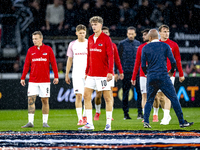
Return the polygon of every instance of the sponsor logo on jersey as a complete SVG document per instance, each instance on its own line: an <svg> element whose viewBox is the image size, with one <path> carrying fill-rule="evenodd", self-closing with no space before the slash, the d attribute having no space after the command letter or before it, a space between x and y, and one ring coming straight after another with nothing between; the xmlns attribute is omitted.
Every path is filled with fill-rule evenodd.
<svg viewBox="0 0 200 150"><path fill-rule="evenodd" d="M32 59L33 63L35 61L47 61L47 59L45 58L40 57L42 58L36 58Z"/></svg>
<svg viewBox="0 0 200 150"><path fill-rule="evenodd" d="M103 46L103 44L99 44L98 46Z"/></svg>
<svg viewBox="0 0 200 150"><path fill-rule="evenodd" d="M84 52L82 53L75 53L75 55L86 55L88 54Z"/></svg>
<svg viewBox="0 0 200 150"><path fill-rule="evenodd" d="M35 53L32 53L33 56Z"/></svg>
<svg viewBox="0 0 200 150"><path fill-rule="evenodd" d="M43 55L47 55L47 53L43 53Z"/></svg>
<svg viewBox="0 0 200 150"><path fill-rule="evenodd" d="M91 47L90 51L94 51L101 52L103 51L100 49L95 49L97 48L92 49Z"/></svg>

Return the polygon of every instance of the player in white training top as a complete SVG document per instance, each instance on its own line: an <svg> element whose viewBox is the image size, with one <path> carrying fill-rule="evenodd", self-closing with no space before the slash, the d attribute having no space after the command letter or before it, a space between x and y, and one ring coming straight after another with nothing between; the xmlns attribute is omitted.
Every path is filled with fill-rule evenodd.
<svg viewBox="0 0 200 150"><path fill-rule="evenodd" d="M69 45L67 52L68 60L67 59L66 71L65 80L67 84L70 84L71 80L70 82L69 73L73 62L72 79L74 92L76 96L75 107L76 105L76 110L78 118L78 124L76 125L85 125L87 122L87 120L83 119L82 114L82 97L84 93L85 75L85 71L87 63L87 48L88 42L86 38L85 40L86 32L86 27L83 25L81 24L76 27L76 34L78 38L77 40L71 42Z"/></svg>

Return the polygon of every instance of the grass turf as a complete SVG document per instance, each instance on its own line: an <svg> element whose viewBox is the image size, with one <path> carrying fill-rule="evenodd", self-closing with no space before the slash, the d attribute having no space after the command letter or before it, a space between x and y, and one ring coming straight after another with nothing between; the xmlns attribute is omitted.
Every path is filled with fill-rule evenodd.
<svg viewBox="0 0 200 150"><path fill-rule="evenodd" d="M77 130L81 126L77 126L77 117L75 109L59 109L55 110L50 110L48 123L50 126L50 128L42 128L42 110L36 110L34 120L34 128L22 128L20 127L28 122L28 114L27 110L0 110L0 131L45 131L68 130ZM168 130L200 130L200 108L196 107L194 108L183 108L184 119L190 122L194 122L193 126L186 128L180 128L179 125L178 120L173 109L172 108L170 113L172 118L169 125L160 125L160 122L163 116L163 112L162 109L159 109L159 122L152 122L153 115L152 114L152 110L150 117L150 124L152 127L151 129L147 129L143 128L142 120L137 120L137 109L130 109L129 113L132 120L123 120L123 113L122 109L114 109L113 115L114 121L112 121L112 130L161 130L159 131ZM95 127L95 131L103 131L105 127L106 122L105 109L102 109L99 121L93 121ZM96 111L93 109L93 118Z"/></svg>

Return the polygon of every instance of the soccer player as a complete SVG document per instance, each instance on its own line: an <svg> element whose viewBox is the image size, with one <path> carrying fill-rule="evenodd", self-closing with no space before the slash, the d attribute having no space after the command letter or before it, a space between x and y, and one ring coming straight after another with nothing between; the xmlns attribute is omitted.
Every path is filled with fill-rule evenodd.
<svg viewBox="0 0 200 150"><path fill-rule="evenodd" d="M159 28L159 33L161 38L160 41L165 43L169 45L174 57L176 61L177 66L179 73L179 81L182 82L185 80L185 79L182 68L181 59L181 58L178 45L173 41L169 39L169 27L166 25L161 25ZM160 124L163 125L168 125L171 119L170 112L171 105L171 101L164 95L162 91L159 90L157 96L158 98L161 102L164 101L164 115L163 119L162 119ZM167 70L169 71L171 69L171 65L169 59L167 59ZM157 116L158 115L158 111L159 107L154 104L154 113L155 111ZM173 84L174 84L175 80L175 72L174 75L171 77L170 78Z"/></svg>
<svg viewBox="0 0 200 150"><path fill-rule="evenodd" d="M40 31L36 31L32 34L32 38L34 45L33 47L29 48L26 57L23 72L21 79L21 82L20 82L22 86L25 86L25 79L30 67L29 83L28 86L28 120L29 122L24 126L21 128L34 127L34 123L33 125L34 120L35 106L36 97L38 94L40 98L41 97L42 104L43 122L43 127L49 127L48 123L47 125L49 111L49 107L50 87L50 64L51 64L54 74L54 78L53 82L54 84L58 84L59 80L58 79L58 72L56 60L53 52L52 48L42 43L43 39L43 35Z"/></svg>
<svg viewBox="0 0 200 150"><path fill-rule="evenodd" d="M82 97L84 93L85 76L85 72L87 61L87 48L88 42L86 38L85 40L86 32L86 27L83 25L81 24L76 27L76 34L78 38L77 40L72 41L69 45L67 52L68 60L67 59L66 71L65 80L67 84L70 84L71 80L70 82L69 73L73 62L72 79L74 92L76 96L75 107L76 105L76 110L78 118L78 124L76 125L84 125L88 122L84 120L83 121L82 112Z"/></svg>
<svg viewBox="0 0 200 150"><path fill-rule="evenodd" d="M86 75L86 79L84 92L84 96L85 110L87 118L87 124L79 129L80 130L93 130L94 128L92 117L92 109L91 96L94 89L97 89L97 91L103 91L103 95L106 103L106 116L107 120L106 122L106 126L104 130L109 131L111 130L111 126L112 112L113 103L110 90L111 90L110 83L109 81L111 81L113 77L113 70L114 60L112 44L110 37L106 35L106 34L102 32L103 19L102 18L98 16L93 16L95 17L90 18L90 23L92 27L94 34L89 37L88 40L88 51L87 60Z"/></svg>
<svg viewBox="0 0 200 150"><path fill-rule="evenodd" d="M146 103L147 95L146 85L147 79L141 67L141 60L142 48L149 43L148 34L148 33L150 29L146 29L142 31L143 37L142 35L143 40L145 43L139 46L137 52L136 57L135 64L133 72L131 81L132 85L134 85L135 87L136 81L136 77L139 70L140 68L140 88L142 96L142 105L143 115L144 113L144 107Z"/></svg>
<svg viewBox="0 0 200 150"><path fill-rule="evenodd" d="M120 60L121 60L122 68L124 72L124 78L122 81L123 96L122 105L123 110L124 114L124 120L128 119L132 119L131 118L129 115L129 104L128 99L129 91L131 87L131 81L134 65L136 57L137 49L140 45L141 45L139 41L135 39L136 35L136 28L132 27L128 27L127 30L127 38L119 42L118 49ZM139 80L139 74L136 79L136 84L135 86L137 94L137 102L138 114L137 119L143 119L142 109L141 104L142 97L140 89Z"/></svg>
<svg viewBox="0 0 200 150"><path fill-rule="evenodd" d="M119 77L122 81L124 76L123 72L119 56L116 44L114 43L112 43L114 55L114 61L118 69L120 74ZM99 117L101 113L101 103L102 91L98 91L96 90L95 104L96 112L95 117L94 115L94 120L99 120ZM114 74L114 70L113 72L114 78L110 81L111 83L111 95L113 102L114 105L113 90L112 92L114 85L114 79L117 83L118 78L118 74ZM110 36L109 28L104 26L102 29L103 33L104 33L109 36ZM112 120L114 120L113 117Z"/></svg>
<svg viewBox="0 0 200 150"><path fill-rule="evenodd" d="M145 46L142 51L142 58L141 56L142 64L142 68L145 74L147 73L147 101L145 106L144 121L144 125L142 125L146 128L151 128L150 124L149 123L149 117L150 113L154 100L155 97L158 90L161 89L164 94L171 100L174 110L178 118L179 122L179 124L181 128L186 127L193 125L193 122L188 122L184 120L182 110L173 85L170 79L170 76L172 76L175 70L176 64L176 62L170 49L169 45L158 40L158 31L155 29L151 29L148 34L150 43ZM171 68L169 72L168 73L166 65L168 57L171 63ZM147 61L148 66L147 68L146 63Z"/></svg>

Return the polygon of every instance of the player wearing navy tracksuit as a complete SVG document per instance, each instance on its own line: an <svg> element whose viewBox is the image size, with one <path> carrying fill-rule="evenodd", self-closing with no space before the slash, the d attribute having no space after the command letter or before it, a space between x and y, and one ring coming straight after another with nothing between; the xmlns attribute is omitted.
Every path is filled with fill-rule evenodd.
<svg viewBox="0 0 200 150"><path fill-rule="evenodd" d="M149 33L149 39L150 43L145 46L144 47L142 51L142 58L141 56L142 64L142 68L145 74L147 73L147 102L145 106L144 115L144 127L148 128L152 128L149 124L149 119L150 111L151 111L155 96L158 90L161 89L164 94L170 99L174 109L179 121L180 127L187 127L193 124L193 123L194 122L190 123L185 120L184 121L182 110L173 85L167 72L166 62L168 57L171 63L172 68L170 72L173 74L175 70L176 64L176 62L171 51L169 46L163 42L159 42L158 38L158 34L156 30L152 29ZM146 61L148 65L148 67L146 67Z"/></svg>

